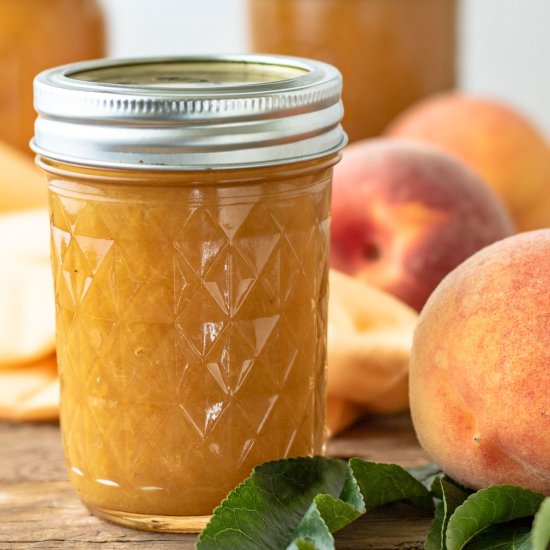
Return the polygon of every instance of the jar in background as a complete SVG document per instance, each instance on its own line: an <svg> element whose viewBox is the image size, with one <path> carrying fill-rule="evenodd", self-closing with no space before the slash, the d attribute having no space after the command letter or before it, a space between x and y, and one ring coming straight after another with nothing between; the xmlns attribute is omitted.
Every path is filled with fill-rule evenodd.
<svg viewBox="0 0 550 550"><path fill-rule="evenodd" d="M53 265L57 310L58 357L62 390L61 425L71 481L92 512L117 523L149 530L183 531L200 529L227 492L248 476L255 465L271 459L324 453L327 286L331 174L345 140L341 125L341 77L335 69L323 63L271 56L227 56L126 62L108 61L58 68L38 76L35 88L38 117L33 146L49 180Z"/></svg>
<svg viewBox="0 0 550 550"><path fill-rule="evenodd" d="M394 117L408 106L427 95L454 87L456 80L456 36L457 0L248 0L252 46L255 51L317 58L337 66L344 78L343 97L345 108L344 127L351 141L378 135Z"/></svg>
<svg viewBox="0 0 550 550"><path fill-rule="evenodd" d="M7 142L30 154L29 142L32 137L35 114L33 107L33 78L41 71L54 66L76 61L96 58L105 56L105 37L103 16L97 0L1 0L0 5L0 72L2 76L0 83L0 140Z"/></svg>

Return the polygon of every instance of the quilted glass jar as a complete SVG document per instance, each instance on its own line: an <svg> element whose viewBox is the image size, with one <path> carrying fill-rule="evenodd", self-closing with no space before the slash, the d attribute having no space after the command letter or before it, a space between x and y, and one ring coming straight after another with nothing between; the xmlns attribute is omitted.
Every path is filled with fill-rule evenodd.
<svg viewBox="0 0 550 550"><path fill-rule="evenodd" d="M325 444L325 400L327 273L331 172L346 137L341 130L340 75L332 67L319 63L275 57L242 57L95 63L56 69L40 76L36 83L37 131L33 146L49 181L53 265L57 311L58 355L62 392L61 421L65 452L72 484L93 513L124 525L153 530L180 531L200 529L216 505L261 462L282 457L321 454Z"/></svg>

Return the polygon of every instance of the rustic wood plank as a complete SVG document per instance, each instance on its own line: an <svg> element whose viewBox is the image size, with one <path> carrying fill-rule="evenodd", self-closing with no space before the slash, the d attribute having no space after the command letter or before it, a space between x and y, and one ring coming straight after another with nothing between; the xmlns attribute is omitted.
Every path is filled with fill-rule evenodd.
<svg viewBox="0 0 550 550"><path fill-rule="evenodd" d="M339 532L335 534L335 545L338 550L361 550L365 549L388 550L418 550L423 549L427 533L433 518L418 510L404 504L398 504L378 510L372 510Z"/></svg>
<svg viewBox="0 0 550 550"><path fill-rule="evenodd" d="M96 547L96 543L90 542L80 542L61 540L51 540L53 541L33 542L29 542L22 545L18 543L6 543L2 546L2 550L32 550L36 549L45 550L57 550L61 549L72 550L89 550ZM97 548L103 550L130 550L134 548L141 549L153 549L162 548L162 550L178 550L190 548L194 548L194 545L188 546L182 545L181 541L176 541L164 543L160 547L157 542L152 542L144 541L142 542L129 541L121 542L97 543Z"/></svg>
<svg viewBox="0 0 550 550"><path fill-rule="evenodd" d="M357 456L366 460L378 462L396 463L407 467L424 465L430 462L429 458L420 446L416 437L409 414L400 414L402 415L372 417L355 426L332 440L328 444L327 453L331 456L345 458Z"/></svg>
<svg viewBox="0 0 550 550"><path fill-rule="evenodd" d="M67 480L62 481L32 481L18 482L0 487L0 548L63 548L62 542L70 542L69 548L78 548L77 543L85 543L86 545L101 544L103 548L116 548L116 544L133 544L132 548L170 548L170 543L184 550L192 549L196 540L196 535L178 535L142 532L124 528L101 520L91 515L80 501Z"/></svg>
<svg viewBox="0 0 550 550"><path fill-rule="evenodd" d="M28 423L16 423L0 422L0 488L3 483L11 483L19 481L41 481L66 480L67 478L60 439L59 426L53 423L36 424Z"/></svg>
<svg viewBox="0 0 550 550"><path fill-rule="evenodd" d="M90 515L70 486L65 472L58 425L52 424L13 424L0 422L0 546L1 550L52 549L81 549L98 547L115 550L128 548L162 550L175 549L184 550L194 548L196 536L140 532L110 524ZM418 465L426 462L427 458L418 446L408 416L371 419L330 442L329 454L342 457L359 456L372 460L400 463L404 465ZM371 512L335 536L337 549L348 550L375 549L382 550L421 549L431 520L409 507L401 505Z"/></svg>

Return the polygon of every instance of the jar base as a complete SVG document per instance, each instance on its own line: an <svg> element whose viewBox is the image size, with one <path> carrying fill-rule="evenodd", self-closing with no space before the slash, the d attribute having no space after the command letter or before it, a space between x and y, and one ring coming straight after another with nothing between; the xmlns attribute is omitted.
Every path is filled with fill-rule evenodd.
<svg viewBox="0 0 550 550"><path fill-rule="evenodd" d="M173 533L199 533L207 524L211 517L210 515L198 516L178 516L156 515L141 514L119 511L96 507L88 506L88 508L92 514L100 518L115 524L135 529L147 531Z"/></svg>

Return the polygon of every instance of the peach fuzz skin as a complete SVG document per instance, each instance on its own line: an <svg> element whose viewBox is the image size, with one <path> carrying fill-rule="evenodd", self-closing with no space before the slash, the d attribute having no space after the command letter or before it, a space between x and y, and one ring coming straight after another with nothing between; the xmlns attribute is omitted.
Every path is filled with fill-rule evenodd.
<svg viewBox="0 0 550 550"><path fill-rule="evenodd" d="M377 139L358 142L345 149L342 161L334 168L331 241L331 266L357 277L394 295L419 311L430 294L444 276L461 262L481 248L514 232L514 225L504 206L492 191L470 170L449 156L425 145L399 140Z"/></svg>
<svg viewBox="0 0 550 550"><path fill-rule="evenodd" d="M435 95L421 102L403 112L388 128L385 133L392 137L417 140L437 147L454 156L475 170L483 179L503 199L520 231L550 227L550 150L545 139L529 120L509 106L494 100L453 93Z"/></svg>
<svg viewBox="0 0 550 550"><path fill-rule="evenodd" d="M421 445L447 474L466 486L477 489L494 484L514 484L550 495L550 228L519 234L489 246L473 256L446 277L431 296L422 313L415 333L410 365L410 404L413 421Z"/></svg>

